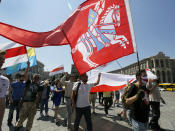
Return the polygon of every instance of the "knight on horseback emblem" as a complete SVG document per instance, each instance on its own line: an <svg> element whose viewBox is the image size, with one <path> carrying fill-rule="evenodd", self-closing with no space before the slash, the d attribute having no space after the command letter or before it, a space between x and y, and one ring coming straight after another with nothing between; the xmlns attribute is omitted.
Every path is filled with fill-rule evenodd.
<svg viewBox="0 0 175 131"><path fill-rule="evenodd" d="M98 52L102 49L108 47L112 46L110 45L118 44L123 48L125 49L126 48L126 44L129 44L129 42L124 35L117 35L115 28L117 25L119 28L120 24L120 7L117 5L113 5L107 8L107 9L103 16L99 19L100 14L104 11L105 5L105 0L100 0L95 6L95 8L89 10L88 23L88 28L87 32L81 35L78 40L76 45L72 50L72 54L76 53L76 51L78 51L82 54L83 58L83 61L87 63L90 67L97 67L98 65L98 63L93 62L90 58L94 52Z"/></svg>

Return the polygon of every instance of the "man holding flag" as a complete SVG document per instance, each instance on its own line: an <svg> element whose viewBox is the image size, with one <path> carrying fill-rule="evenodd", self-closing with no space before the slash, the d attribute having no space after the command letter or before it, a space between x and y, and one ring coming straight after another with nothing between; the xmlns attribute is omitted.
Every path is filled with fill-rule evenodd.
<svg viewBox="0 0 175 131"><path fill-rule="evenodd" d="M80 122L82 116L84 115L86 121L87 129L88 131L92 131L92 126L91 115L91 111L89 99L90 89L94 86L98 85L100 81L101 73L98 74L98 78L96 82L97 83L87 83L88 79L88 77L86 73L84 73L84 74L80 76L81 82L78 82L74 84L72 95L72 103L73 109L75 106L76 110L76 116L74 124L74 131L78 131ZM77 100L75 100L75 96L77 93Z"/></svg>
<svg viewBox="0 0 175 131"><path fill-rule="evenodd" d="M26 129L24 130L29 131L30 131L32 127L34 118L36 114L37 110L36 106L39 101L42 94L42 88L39 84L39 82L40 78L38 74L34 74L32 82L31 80L29 80L27 72L28 72L28 67L29 69L30 64L31 63L27 62L27 68L26 68L24 76L25 76L26 86L24 90L23 96L22 99L22 107L20 113L20 117L16 125L15 130L15 131L19 131L22 126L23 126L23 122L27 119Z"/></svg>

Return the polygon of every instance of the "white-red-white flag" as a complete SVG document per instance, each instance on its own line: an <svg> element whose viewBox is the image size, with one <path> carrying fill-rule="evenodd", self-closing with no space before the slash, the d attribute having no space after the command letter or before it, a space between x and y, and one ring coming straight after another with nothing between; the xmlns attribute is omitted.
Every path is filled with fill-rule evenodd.
<svg viewBox="0 0 175 131"><path fill-rule="evenodd" d="M4 68L15 65L19 63L20 63L28 61L26 46L21 45L16 43L1 43L0 45L0 49L2 50L6 50L5 61L5 62L2 67L3 68Z"/></svg>
<svg viewBox="0 0 175 131"><path fill-rule="evenodd" d="M57 74L63 73L64 71L64 66L62 65L58 67L53 69L54 70L50 71L49 76L53 76Z"/></svg>
<svg viewBox="0 0 175 131"><path fill-rule="evenodd" d="M129 75L119 74L109 73L101 72L101 78L99 84L91 89L91 92L105 92L114 91L122 89L122 88L127 86L128 83L131 83L135 81L136 79L135 75ZM88 80L88 83L95 83L97 81L98 75L98 73L101 71L94 70L91 74ZM147 77L149 79L157 79L157 76L150 71L150 69L146 69Z"/></svg>
<svg viewBox="0 0 175 131"><path fill-rule="evenodd" d="M122 88L127 86L128 83L131 83L136 80L135 77L135 75L129 75L119 74L109 73L101 72L101 77L99 85L96 86L91 89L91 92L103 92L114 91L122 89ZM91 73L91 74L88 80L88 83L94 83L96 82L98 77L98 72L100 72L96 70L92 72Z"/></svg>

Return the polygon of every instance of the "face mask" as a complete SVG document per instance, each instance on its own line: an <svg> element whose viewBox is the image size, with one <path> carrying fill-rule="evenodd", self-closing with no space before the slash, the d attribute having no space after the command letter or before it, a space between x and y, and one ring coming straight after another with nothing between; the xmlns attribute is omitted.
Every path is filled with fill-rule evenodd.
<svg viewBox="0 0 175 131"><path fill-rule="evenodd" d="M142 81L143 84L146 85L148 81L148 79L145 75L145 77L141 77Z"/></svg>

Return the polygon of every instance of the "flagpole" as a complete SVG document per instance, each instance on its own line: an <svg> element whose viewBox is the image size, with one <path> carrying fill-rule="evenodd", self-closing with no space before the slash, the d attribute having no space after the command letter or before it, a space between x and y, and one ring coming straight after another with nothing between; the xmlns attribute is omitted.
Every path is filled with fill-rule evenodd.
<svg viewBox="0 0 175 131"><path fill-rule="evenodd" d="M121 75L123 72L123 68L120 63L116 60L117 64L119 65L121 70Z"/></svg>
<svg viewBox="0 0 175 131"><path fill-rule="evenodd" d="M139 70L139 73L141 69L140 68L140 63L138 51L136 52L137 58L137 62Z"/></svg>
<svg viewBox="0 0 175 131"><path fill-rule="evenodd" d="M131 31L134 35L133 39L132 37L132 42L136 44L135 45L134 49L136 53L137 59L137 65L139 69L139 73L140 71L140 63L138 49L136 42L136 36L135 38L136 34L135 36L134 26L132 14L130 12L131 12L129 0L123 0L125 1L125 5L126 5L129 11L129 12L127 10L127 14L131 21L129 22L131 22L133 26L129 28L131 29ZM127 5L128 3L128 7ZM132 34L131 33L131 35L132 35Z"/></svg>

